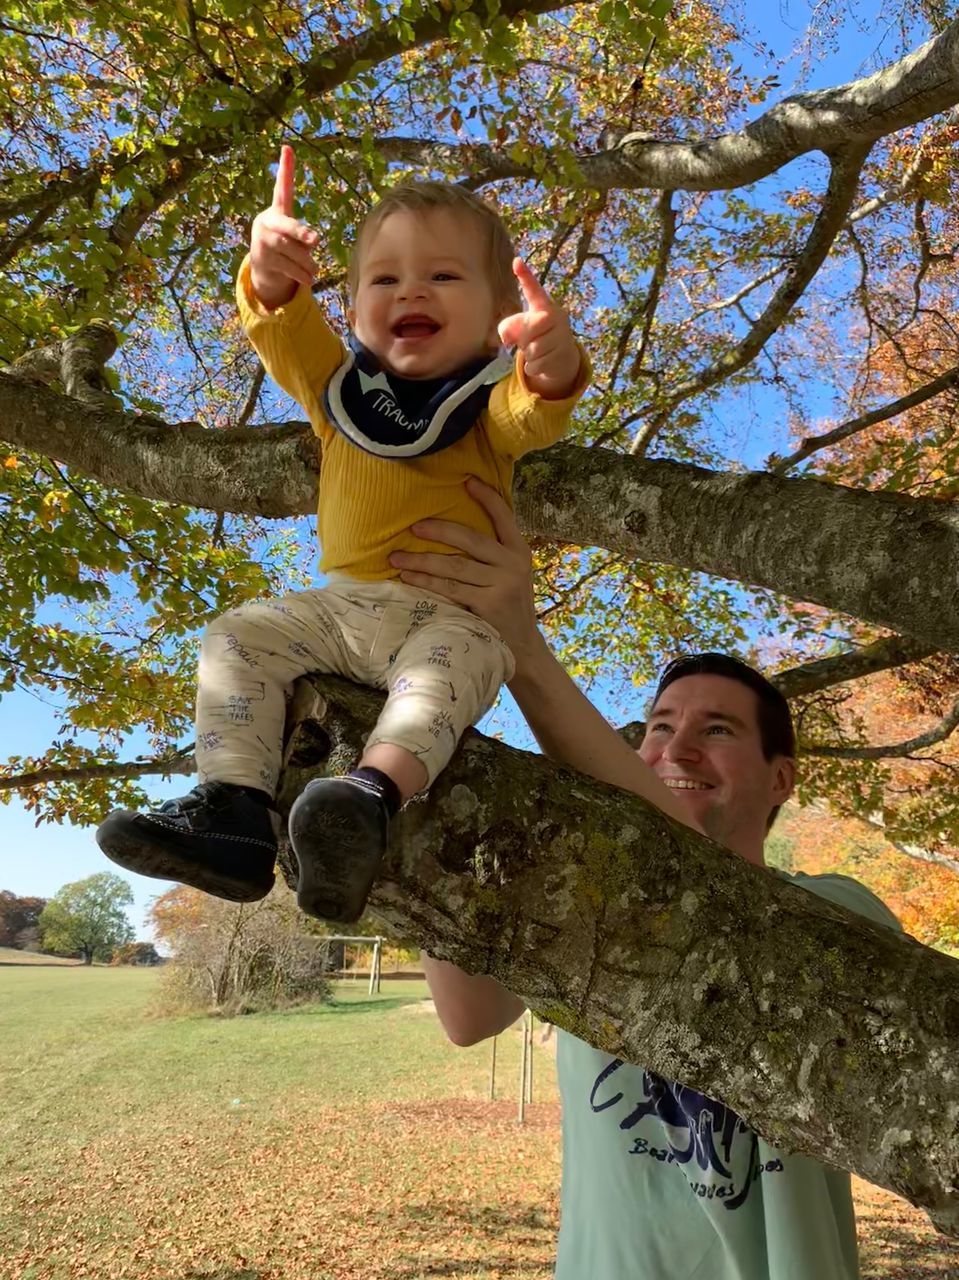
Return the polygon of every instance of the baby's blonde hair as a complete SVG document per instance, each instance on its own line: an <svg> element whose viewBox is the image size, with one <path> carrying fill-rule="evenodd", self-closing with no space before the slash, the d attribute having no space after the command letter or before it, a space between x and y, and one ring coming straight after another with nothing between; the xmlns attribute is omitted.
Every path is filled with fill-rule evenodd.
<svg viewBox="0 0 959 1280"><path fill-rule="evenodd" d="M485 237L487 246L487 266L495 305L510 313L522 310L518 285L512 270L515 248L504 223L495 209L473 193L456 184L431 180L411 180L403 182L388 190L362 221L350 254L348 266L348 279L351 298L355 299L358 287L360 263L364 247L373 233L390 214L405 210L421 215L435 209L448 209L458 214L465 214Z"/></svg>

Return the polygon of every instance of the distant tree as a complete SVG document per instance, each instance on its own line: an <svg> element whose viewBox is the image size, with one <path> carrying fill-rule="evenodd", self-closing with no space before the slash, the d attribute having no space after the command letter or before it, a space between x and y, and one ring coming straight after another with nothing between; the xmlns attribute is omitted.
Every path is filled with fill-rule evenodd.
<svg viewBox="0 0 959 1280"><path fill-rule="evenodd" d="M134 931L126 917L124 909L133 903L133 893L127 882L115 874L103 872L63 886L44 908L38 921L44 949L59 954L80 955L86 965L95 959L108 960L116 946L133 941Z"/></svg>
<svg viewBox="0 0 959 1280"><path fill-rule="evenodd" d="M40 915L47 904L47 899L39 897L25 897L19 896L8 890L1 890L0 895L0 946L23 948L25 943L20 938L28 939L34 936L28 931L36 929Z"/></svg>
<svg viewBox="0 0 959 1280"><path fill-rule="evenodd" d="M114 948L110 961L111 965L155 966L163 963L163 958L152 943L147 941L125 942Z"/></svg>

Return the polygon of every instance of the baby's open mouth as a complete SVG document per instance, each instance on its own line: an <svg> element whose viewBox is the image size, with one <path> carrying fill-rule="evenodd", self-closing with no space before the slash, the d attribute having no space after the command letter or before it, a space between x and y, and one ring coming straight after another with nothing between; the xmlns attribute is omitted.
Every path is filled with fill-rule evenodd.
<svg viewBox="0 0 959 1280"><path fill-rule="evenodd" d="M430 336L438 331L440 326L437 322L423 318L412 318L397 323L393 328L393 333L400 338L420 338Z"/></svg>

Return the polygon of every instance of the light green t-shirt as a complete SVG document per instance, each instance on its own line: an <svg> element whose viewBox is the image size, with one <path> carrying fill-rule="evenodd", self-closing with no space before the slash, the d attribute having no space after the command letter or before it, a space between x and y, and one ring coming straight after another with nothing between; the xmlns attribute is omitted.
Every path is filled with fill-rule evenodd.
<svg viewBox="0 0 959 1280"><path fill-rule="evenodd" d="M849 1175L766 1144L730 1108L699 1093L612 1057L560 1030L556 1052L563 1109L563 1176L556 1280L858 1280L856 1233ZM881 924L899 928L897 918L866 887L847 877L794 875L786 879Z"/></svg>

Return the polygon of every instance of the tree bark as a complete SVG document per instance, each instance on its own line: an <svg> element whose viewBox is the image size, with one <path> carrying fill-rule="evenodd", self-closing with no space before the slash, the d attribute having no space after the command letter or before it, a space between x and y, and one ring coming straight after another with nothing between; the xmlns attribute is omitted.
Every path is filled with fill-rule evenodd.
<svg viewBox="0 0 959 1280"><path fill-rule="evenodd" d="M836 907L715 845L637 798L471 732L426 799L409 804L395 821L390 850L371 903L390 931L473 973L491 974L548 1020L605 1051L695 1087L732 1107L771 1143L855 1172L924 1208L941 1231L959 1236L959 962ZM279 803L285 810L308 777L354 764L382 703L378 694L326 676L299 682L292 707L289 744Z"/></svg>
<svg viewBox="0 0 959 1280"><path fill-rule="evenodd" d="M672 139L619 129L614 146L575 157L583 188L594 191L629 190L715 191L733 189L761 180L801 156L813 152L831 153L845 145L865 146L945 112L959 103L959 19L914 51L872 75L844 84L787 97L737 131L712 136ZM447 168L454 158L476 186L513 180L539 180L538 168L501 148L472 139L456 144L430 137L384 134L374 137L375 149L387 160L427 168ZM317 151L360 151L363 139L349 134L331 133L315 140ZM40 205L41 193L11 204L12 211L25 212ZM881 196L856 213L860 219L886 202ZM895 199L909 187L895 187Z"/></svg>
<svg viewBox="0 0 959 1280"><path fill-rule="evenodd" d="M782 478L763 473L719 473L684 464L628 458L608 450L557 445L519 464L515 491L517 515L524 532L562 543L603 547L632 559L672 564L774 590L793 599L813 602L905 633L931 647L955 651L959 641L959 508L955 504L850 488L815 480Z"/></svg>
<svg viewBox="0 0 959 1280"><path fill-rule="evenodd" d="M626 558L671 564L767 588L903 632L930 647L959 653L959 504L760 473L719 473L681 463L628 457L610 450L560 444L520 461L516 474L517 514L525 533L572 545L603 547ZM319 442L307 428L297 425L215 432L193 423L163 424L98 409L0 373L0 439L59 460L81 472L145 498L240 514L280 517L314 511L320 462Z"/></svg>

